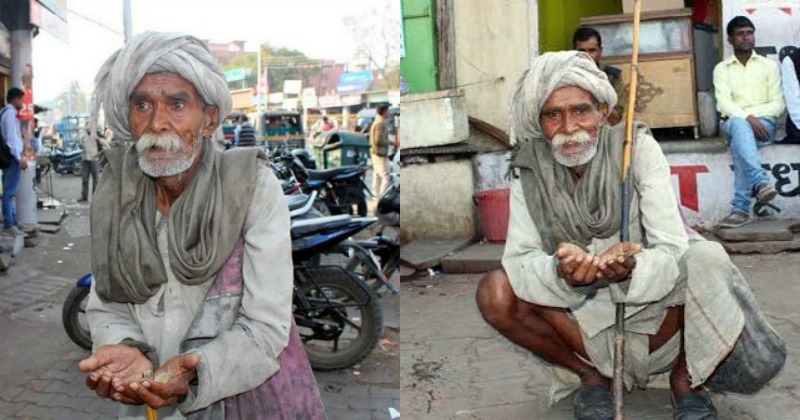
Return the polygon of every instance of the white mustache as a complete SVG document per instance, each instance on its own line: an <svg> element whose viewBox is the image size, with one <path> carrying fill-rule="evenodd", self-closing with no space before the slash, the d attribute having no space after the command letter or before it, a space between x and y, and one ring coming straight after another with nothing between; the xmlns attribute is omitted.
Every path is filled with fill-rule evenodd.
<svg viewBox="0 0 800 420"><path fill-rule="evenodd" d="M586 144L591 143L592 139L588 132L584 130L581 130L571 135L567 135L562 133L557 133L553 138L551 144L552 148L559 148L565 145L570 143L577 144Z"/></svg>
<svg viewBox="0 0 800 420"><path fill-rule="evenodd" d="M142 153L151 148L158 147L170 151L180 150L181 146L181 139L177 136L173 134L161 134L161 135L150 133L145 133L140 137L136 143L137 152Z"/></svg>

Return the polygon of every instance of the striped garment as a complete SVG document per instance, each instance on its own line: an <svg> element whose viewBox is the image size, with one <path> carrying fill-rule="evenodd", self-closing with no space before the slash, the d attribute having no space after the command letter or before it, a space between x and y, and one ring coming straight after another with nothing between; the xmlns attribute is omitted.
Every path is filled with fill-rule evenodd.
<svg viewBox="0 0 800 420"><path fill-rule="evenodd" d="M254 128L248 123L244 122L241 126L238 137L238 147L251 147L256 145L256 137Z"/></svg>

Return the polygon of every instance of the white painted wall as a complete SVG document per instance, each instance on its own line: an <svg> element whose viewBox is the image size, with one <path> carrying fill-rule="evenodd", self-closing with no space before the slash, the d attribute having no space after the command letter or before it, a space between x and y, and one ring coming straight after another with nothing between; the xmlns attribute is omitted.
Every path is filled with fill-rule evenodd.
<svg viewBox="0 0 800 420"><path fill-rule="evenodd" d="M778 53L783 46L792 45L797 46L800 42L800 0L723 0L722 5L722 13L721 32L725 49L725 57L729 57L732 53L732 48L727 41L726 26L731 19L738 15L745 16L752 20L756 29L756 47L774 46ZM769 56L777 61L777 54Z"/></svg>
<svg viewBox="0 0 800 420"><path fill-rule="evenodd" d="M405 165L402 169L401 210L401 236L404 242L419 238L454 239L467 239L475 237L478 223L473 199L474 187L474 174L471 160L463 159L449 162Z"/></svg>
<svg viewBox="0 0 800 420"><path fill-rule="evenodd" d="M442 91L426 94L414 94L401 97L401 106L404 120L401 149L440 146L466 141L469 137L469 128L466 101L462 93L456 90Z"/></svg>
<svg viewBox="0 0 800 420"><path fill-rule="evenodd" d="M683 214L689 224L694 225L716 223L730 212L730 203L733 197L733 172L731 168L731 155L727 151L723 153L672 153L666 155L672 171L673 188L681 206ZM768 167L767 172L779 195L772 203L781 209L780 213L774 214L777 219L800 219L800 145L772 145L760 149L762 164Z"/></svg>
<svg viewBox="0 0 800 420"><path fill-rule="evenodd" d="M473 159L475 165L477 177L476 181L475 190L477 192L488 190L501 189L510 188L510 183L507 177L510 162L509 161L511 152L497 152L495 153L483 153L475 156Z"/></svg>

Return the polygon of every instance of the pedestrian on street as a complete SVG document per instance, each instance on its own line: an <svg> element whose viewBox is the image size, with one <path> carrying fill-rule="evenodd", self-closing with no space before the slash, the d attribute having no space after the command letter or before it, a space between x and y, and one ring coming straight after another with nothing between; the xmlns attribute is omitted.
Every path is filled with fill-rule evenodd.
<svg viewBox="0 0 800 420"><path fill-rule="evenodd" d="M23 231L17 226L16 209L16 197L22 171L27 169L27 162L23 157L24 143L17 114L24 106L24 91L18 88L10 88L6 95L6 104L0 113L0 134L2 134L2 140L8 146L10 154L9 166L2 169L2 179L3 193L2 198L3 234L9 236L24 235Z"/></svg>
<svg viewBox="0 0 800 420"><path fill-rule="evenodd" d="M736 16L727 25L728 42L733 46L734 55L716 65L714 71L714 84L717 107L722 119L721 128L728 141L733 161L734 179L734 193L730 214L717 224L722 228L733 228L743 226L751 221L751 201L754 197L757 205L765 205L778 195L766 171L761 166L758 147L775 142L776 119L785 109L779 66L772 60L755 53L755 27L751 20L743 16Z"/></svg>
<svg viewBox="0 0 800 420"><path fill-rule="evenodd" d="M321 130L322 132L326 132L335 131L338 127L337 123L336 123L335 119L329 118L326 114L322 119L323 123L322 124Z"/></svg>
<svg viewBox="0 0 800 420"><path fill-rule="evenodd" d="M247 115L240 115L238 119L239 125L239 129L237 137L237 147L252 147L256 145L256 138L255 131L252 125L249 124Z"/></svg>
<svg viewBox="0 0 800 420"><path fill-rule="evenodd" d="M608 382L613 373L615 302L626 303L624 385L629 391L633 386L644 388L654 379L669 379L674 415L678 419L716 419L716 411L701 385L719 391L754 393L782 369L786 348L759 310L744 278L718 243L710 242L683 226L671 185L669 165L649 130L640 124L633 128L636 135L631 172L633 182L630 223L631 242L618 242L622 209L621 166L625 124L609 127L606 119L618 98L607 77L584 52L570 51L540 55L523 74L511 95L511 135L520 142L512 164L515 176L511 188L510 222L501 270L487 274L480 282L476 299L484 320L508 338L547 362L553 368L552 400L562 399L577 389L574 408L576 419L612 419L612 400Z"/></svg>
<svg viewBox="0 0 800 420"><path fill-rule="evenodd" d="M86 202L88 198L89 184L89 178L91 174L92 188L93 196L96 189L99 176L99 164L98 157L101 149L110 147L106 140L101 138L92 136L90 130L86 129L81 136L80 146L82 150L82 183L81 196L78 202Z"/></svg>
<svg viewBox="0 0 800 420"><path fill-rule="evenodd" d="M373 193L375 197L380 197L389 184L390 169L388 157L389 151L389 147L396 143L390 141L386 121L389 117L389 105L378 105L376 112L376 117L369 131L369 135L371 158L373 166Z"/></svg>
<svg viewBox="0 0 800 420"><path fill-rule="evenodd" d="M263 152L255 148L237 148L222 153L212 146L212 137L231 110L232 100L223 71L203 41L191 36L172 33L144 32L133 39L104 63L95 79L94 125L101 106L108 124L120 141L134 141L130 147L109 149L103 156L105 168L90 210L93 281L86 309L94 347L92 356L80 362L79 369L87 374L86 384L100 396L121 402L120 418L146 419L145 405L156 409L162 418L236 419L325 419L318 389L292 317L293 272L288 211L279 182L265 165Z"/></svg>
<svg viewBox="0 0 800 420"><path fill-rule="evenodd" d="M241 128L241 121L238 115L234 118L233 122L234 124L234 131L233 129L234 137L231 143L231 146L234 147L238 146L239 140L239 135Z"/></svg>

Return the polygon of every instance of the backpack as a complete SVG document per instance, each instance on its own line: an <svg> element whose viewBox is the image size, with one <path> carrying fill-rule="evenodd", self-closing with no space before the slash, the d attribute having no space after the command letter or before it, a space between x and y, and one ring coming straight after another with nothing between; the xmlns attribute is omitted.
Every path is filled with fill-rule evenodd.
<svg viewBox="0 0 800 420"><path fill-rule="evenodd" d="M0 169L6 169L10 167L15 158L12 155L9 147L5 139L2 134L2 132L0 129ZM3 115L8 109L7 108L0 111L0 121Z"/></svg>

